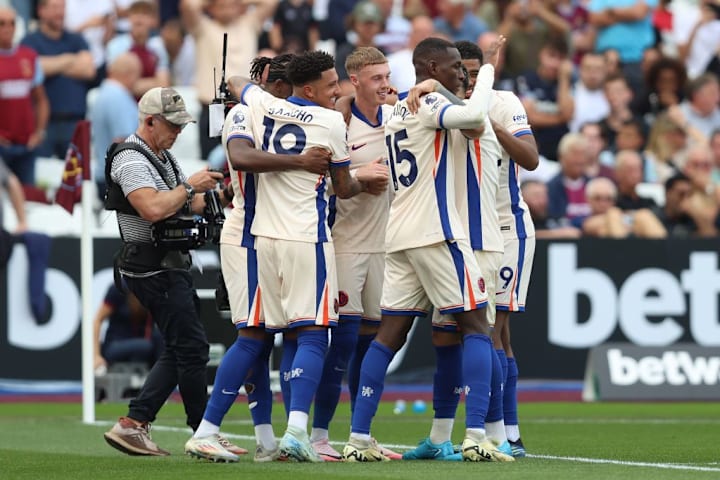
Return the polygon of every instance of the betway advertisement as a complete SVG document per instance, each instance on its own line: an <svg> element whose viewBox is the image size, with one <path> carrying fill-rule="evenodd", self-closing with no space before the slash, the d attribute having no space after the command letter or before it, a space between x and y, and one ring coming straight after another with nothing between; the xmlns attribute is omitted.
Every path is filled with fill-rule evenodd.
<svg viewBox="0 0 720 480"><path fill-rule="evenodd" d="M645 357L659 358L663 365L683 365L700 361L690 353L691 361L684 358L677 345L716 348L720 346L718 240L599 240L583 239L569 242L538 242L525 313L511 314L512 341L522 378L583 379L590 349L610 343L653 348L648 355L632 357L633 361L645 366L636 371L630 367L630 354L622 349L612 354L615 378L628 382L636 372L638 379L648 377ZM46 275L45 294L49 307L44 318L34 319L30 309L27 253L21 245L16 247L6 269L0 273L0 378L27 379L76 380L80 378L80 241L75 238L55 238ZM207 295L215 286L219 262L217 250L212 247L198 252L203 271L195 268L193 275L204 300L201 314L211 342L231 344L235 337L233 327L215 311L214 302ZM434 365L428 321L418 321L410 334L408 345L393 362L392 369L398 374L426 371ZM94 305L99 305L112 278L111 265L113 255L119 246L118 239L96 239L95 246ZM664 378L676 378L671 368ZM711 357L705 355L708 365L714 365Z"/></svg>

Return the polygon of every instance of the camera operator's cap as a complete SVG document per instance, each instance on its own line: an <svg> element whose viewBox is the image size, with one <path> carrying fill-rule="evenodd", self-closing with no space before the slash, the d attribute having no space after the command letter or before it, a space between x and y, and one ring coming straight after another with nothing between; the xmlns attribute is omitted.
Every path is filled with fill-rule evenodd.
<svg viewBox="0 0 720 480"><path fill-rule="evenodd" d="M368 0L364 0L357 3L353 9L351 15L353 21L362 23L365 22L370 22L381 23L384 21L384 17L378 6L374 3Z"/></svg>
<svg viewBox="0 0 720 480"><path fill-rule="evenodd" d="M178 125L184 125L195 121L186 109L185 103L182 97L175 89L168 87L156 87L147 91L141 98L138 107L140 113L148 115L160 115L165 118L168 122Z"/></svg>

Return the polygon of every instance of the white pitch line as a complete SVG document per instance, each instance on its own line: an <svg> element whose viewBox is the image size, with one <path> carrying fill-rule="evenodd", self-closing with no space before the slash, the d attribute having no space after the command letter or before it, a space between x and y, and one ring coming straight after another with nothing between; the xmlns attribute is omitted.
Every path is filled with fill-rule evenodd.
<svg viewBox="0 0 720 480"><path fill-rule="evenodd" d="M636 462L604 459L598 459L578 457L567 457L533 454L528 454L527 457L532 458L578 462L580 463L603 464L644 467L676 470L697 471L720 472L720 468L714 467L706 467L685 465L662 463Z"/></svg>
<svg viewBox="0 0 720 480"><path fill-rule="evenodd" d="M605 459L598 459L578 457L569 457L535 454L528 454L527 458L533 458L562 461L597 464L606 464L654 468L675 470L694 471L720 472L720 467L706 467L689 465L662 463L636 462ZM152 430L184 433L189 435L190 429L186 427L174 427L158 425L153 425ZM255 436L227 433L223 431L223 436L233 439L255 441ZM383 443L384 446L393 449L414 449L416 445L391 444ZM104 421L96 421L93 425L102 426L112 426L116 422ZM330 441L329 444L343 446L346 442Z"/></svg>
<svg viewBox="0 0 720 480"><path fill-rule="evenodd" d="M703 425L712 424L720 424L720 419L712 419L692 418L684 419L680 418L676 419L664 419L652 418L644 419L640 418L630 419L590 418L577 418L573 419L553 418L522 419L524 423L549 424L638 424L640 425L645 424L652 425L656 424L660 425L687 424L699 424Z"/></svg>

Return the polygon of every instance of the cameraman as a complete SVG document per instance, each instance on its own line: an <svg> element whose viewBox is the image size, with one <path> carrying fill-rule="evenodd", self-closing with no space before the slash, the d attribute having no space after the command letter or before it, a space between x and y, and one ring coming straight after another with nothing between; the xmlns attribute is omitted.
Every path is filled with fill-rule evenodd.
<svg viewBox="0 0 720 480"><path fill-rule="evenodd" d="M205 204L202 193L216 188L223 175L206 169L186 178L176 160L169 151L184 127L194 121L186 109L183 99L174 89L157 87L144 94L139 102L139 127L120 148L108 153L106 171L108 186L106 208L116 210L123 246L116 260L116 272L123 276L129 289L149 311L162 334L166 348L151 370L138 396L130 401L128 415L121 418L104 436L107 442L116 449L132 455L164 456L170 453L160 448L150 439L149 425L178 384L189 425L194 431L201 421L207 399L206 366L208 359L208 345L204 328L197 311L197 299L189 270L191 262L187 251L173 250L153 245L152 224L180 214L202 213Z"/></svg>

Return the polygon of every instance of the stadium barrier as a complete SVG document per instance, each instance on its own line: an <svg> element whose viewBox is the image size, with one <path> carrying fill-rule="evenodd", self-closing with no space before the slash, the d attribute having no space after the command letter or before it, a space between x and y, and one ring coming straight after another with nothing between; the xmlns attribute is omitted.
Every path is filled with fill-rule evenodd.
<svg viewBox="0 0 720 480"><path fill-rule="evenodd" d="M680 343L712 348L720 345L718 294L720 290L717 240L604 240L583 239L576 241L538 242L526 312L511 315L513 342L523 379L554 379L583 380L589 349L613 342L670 350ZM0 379L57 380L80 380L80 357L81 353L80 243L78 238L58 237L53 239L45 290L49 306L45 319L35 320L29 306L27 253L22 245L17 245L6 270L0 273ZM209 247L198 252L197 259L202 264L204 273L194 268L193 273L203 305L202 312L210 342L231 345L236 335L233 326L215 310L213 295L220 263L216 248ZM407 348L399 354L391 367L395 379L430 383L434 356L427 354L431 349L429 323L420 321L412 331ZM111 259L120 242L113 238L96 238L94 253L93 305L97 308L112 280Z"/></svg>

